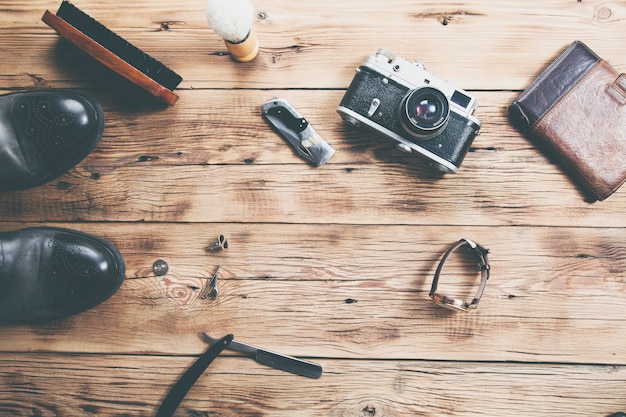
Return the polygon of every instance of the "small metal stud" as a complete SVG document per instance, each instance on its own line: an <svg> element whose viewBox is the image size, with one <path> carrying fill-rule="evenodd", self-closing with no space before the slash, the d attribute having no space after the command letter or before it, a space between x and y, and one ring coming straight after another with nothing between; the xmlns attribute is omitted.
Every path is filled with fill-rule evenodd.
<svg viewBox="0 0 626 417"><path fill-rule="evenodd" d="M153 263L153 272L156 276L160 276L165 275L168 271L169 267L166 261L165 260L159 259Z"/></svg>

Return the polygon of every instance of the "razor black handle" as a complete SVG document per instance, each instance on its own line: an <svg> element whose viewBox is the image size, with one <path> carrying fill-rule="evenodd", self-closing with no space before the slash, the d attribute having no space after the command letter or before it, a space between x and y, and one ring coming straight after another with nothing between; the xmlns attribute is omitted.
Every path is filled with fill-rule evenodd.
<svg viewBox="0 0 626 417"><path fill-rule="evenodd" d="M182 376L165 398L155 417L171 417L174 413L186 395L189 390L206 369L213 361L233 339L233 334L224 337L217 343L213 345L204 353L197 360Z"/></svg>

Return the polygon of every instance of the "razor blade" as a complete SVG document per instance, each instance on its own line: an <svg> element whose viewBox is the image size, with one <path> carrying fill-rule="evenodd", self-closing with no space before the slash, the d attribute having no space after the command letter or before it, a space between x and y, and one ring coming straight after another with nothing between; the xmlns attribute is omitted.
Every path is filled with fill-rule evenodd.
<svg viewBox="0 0 626 417"><path fill-rule="evenodd" d="M318 167L328 162L336 151L321 137L316 132L306 119L289 103L285 100L281 99L274 99L264 104L261 111L262 116L267 122L275 130L295 149L296 153L313 164Z"/></svg>

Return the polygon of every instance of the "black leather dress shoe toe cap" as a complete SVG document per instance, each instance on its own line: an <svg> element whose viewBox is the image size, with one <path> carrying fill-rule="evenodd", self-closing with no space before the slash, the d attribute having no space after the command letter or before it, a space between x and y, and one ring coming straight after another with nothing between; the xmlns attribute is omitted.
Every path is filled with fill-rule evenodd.
<svg viewBox="0 0 626 417"><path fill-rule="evenodd" d="M98 102L88 95L74 91L49 89L13 93L0 96L0 191L5 191L26 189L46 182L70 170L89 154L98 145L104 130L104 114Z"/></svg>
<svg viewBox="0 0 626 417"><path fill-rule="evenodd" d="M115 246L103 239L77 231L59 228L40 227L24 229L13 232L0 233L0 321L17 322L38 322L72 315L98 305L113 295L119 288L124 280L125 272L124 260Z"/></svg>

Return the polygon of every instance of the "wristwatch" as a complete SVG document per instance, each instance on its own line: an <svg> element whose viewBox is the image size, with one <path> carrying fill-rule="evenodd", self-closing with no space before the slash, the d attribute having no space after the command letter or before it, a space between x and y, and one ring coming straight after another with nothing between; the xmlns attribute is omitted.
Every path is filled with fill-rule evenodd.
<svg viewBox="0 0 626 417"><path fill-rule="evenodd" d="M446 251L438 266L434 277L429 295L432 300L437 304L450 309L468 312L476 308L481 298L490 275L490 268L487 257L489 250L469 239L461 239ZM449 297L437 292L437 288L440 275L445 263L449 256L461 247L467 247L475 256L481 276L481 280L476 295L470 303L460 299Z"/></svg>

